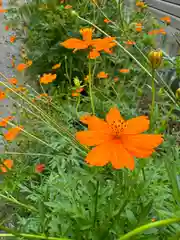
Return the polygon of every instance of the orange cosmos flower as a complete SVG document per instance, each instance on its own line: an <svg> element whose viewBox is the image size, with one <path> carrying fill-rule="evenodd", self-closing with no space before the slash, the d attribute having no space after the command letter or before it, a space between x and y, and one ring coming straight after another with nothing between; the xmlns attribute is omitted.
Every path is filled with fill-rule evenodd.
<svg viewBox="0 0 180 240"><path fill-rule="evenodd" d="M118 77L114 77L114 82L116 82L120 79Z"/></svg>
<svg viewBox="0 0 180 240"><path fill-rule="evenodd" d="M88 57L92 59L96 58L96 57L100 56L100 55L99 51L103 51L102 50L108 53L112 53L112 51L110 49L116 45L118 45L114 42L113 42L115 39L115 37L105 37L104 39L98 38L100 39L93 39L92 41L92 37L93 29L91 28L83 28L85 29L81 29L80 32L82 36L83 40L82 40L75 38L71 38L59 44L69 49L74 49L73 53L74 52L78 50L87 49L90 47L92 47L92 48Z"/></svg>
<svg viewBox="0 0 180 240"><path fill-rule="evenodd" d="M124 43L127 45L135 45L136 43L136 42L129 40Z"/></svg>
<svg viewBox="0 0 180 240"><path fill-rule="evenodd" d="M40 83L47 84L52 82L56 79L57 75L56 74L52 74L51 73L47 74L44 74L40 79Z"/></svg>
<svg viewBox="0 0 180 240"><path fill-rule="evenodd" d="M102 71L103 72L99 72L97 75L97 78L104 78L102 79L107 78L108 78L108 74Z"/></svg>
<svg viewBox="0 0 180 240"><path fill-rule="evenodd" d="M165 29L161 28L159 29L155 29L153 30L148 32L148 35L154 35L161 34L166 35L166 33Z"/></svg>
<svg viewBox="0 0 180 240"><path fill-rule="evenodd" d="M142 32L142 24L141 23L137 23L136 26L136 31L138 32Z"/></svg>
<svg viewBox="0 0 180 240"><path fill-rule="evenodd" d="M128 69L120 69L119 72L122 73L129 73L131 71Z"/></svg>
<svg viewBox="0 0 180 240"><path fill-rule="evenodd" d="M71 93L72 97L76 97L80 96L80 93L78 92L73 92Z"/></svg>
<svg viewBox="0 0 180 240"><path fill-rule="evenodd" d="M15 37L14 35L10 37L10 42L13 43L14 43L16 39L16 35Z"/></svg>
<svg viewBox="0 0 180 240"><path fill-rule="evenodd" d="M26 64L29 68L32 64L33 63L32 60L28 60L26 63Z"/></svg>
<svg viewBox="0 0 180 240"><path fill-rule="evenodd" d="M171 22L171 18L169 16L165 16L161 18L160 19L160 20L168 24L172 23Z"/></svg>
<svg viewBox="0 0 180 240"><path fill-rule="evenodd" d="M0 100L4 100L5 98L6 97L4 92L0 90Z"/></svg>
<svg viewBox="0 0 180 240"><path fill-rule="evenodd" d="M36 173L40 173L44 171L45 169L45 164L37 164L35 167L35 171Z"/></svg>
<svg viewBox="0 0 180 240"><path fill-rule="evenodd" d="M141 1L137 1L139 2L136 2L136 6L142 8L146 7L145 6L145 3Z"/></svg>
<svg viewBox="0 0 180 240"><path fill-rule="evenodd" d="M88 154L85 161L91 165L96 166L103 166L111 162L113 167L116 169L125 168L132 170L134 169L135 165L134 157L143 158L149 157L153 153L155 148L163 142L163 139L161 135L149 134L141 134L145 131L149 129L149 119L145 116L141 116L128 120L124 120L120 113L116 107L110 109L109 113L106 116L106 121L103 120L95 116L90 117L87 121L88 127L88 131L81 131L76 133L76 139L83 145L91 146L95 146Z"/></svg>
<svg viewBox="0 0 180 240"><path fill-rule="evenodd" d="M13 116L10 116L3 118L0 123L0 127L7 127L8 122L14 118Z"/></svg>
<svg viewBox="0 0 180 240"><path fill-rule="evenodd" d="M9 170L7 169L11 169L13 165L13 160L9 159L7 159L3 161L3 164L0 164L0 168L1 172L5 173Z"/></svg>
<svg viewBox="0 0 180 240"><path fill-rule="evenodd" d="M23 63L21 63L16 66L16 70L20 72L24 70L28 67L28 65Z"/></svg>
<svg viewBox="0 0 180 240"><path fill-rule="evenodd" d="M61 64L59 63L57 64L55 64L52 68L53 70L57 69L61 67Z"/></svg>
<svg viewBox="0 0 180 240"><path fill-rule="evenodd" d="M22 132L23 127L21 126L17 126L15 127L10 129L4 134L4 138L8 141L11 141L15 139L16 137L20 132L21 130Z"/></svg>
<svg viewBox="0 0 180 240"><path fill-rule="evenodd" d="M110 23L111 21L109 19L105 18L104 21L106 23Z"/></svg>
<svg viewBox="0 0 180 240"><path fill-rule="evenodd" d="M71 5L67 5L63 8L66 9L71 9L73 7Z"/></svg>
<svg viewBox="0 0 180 240"><path fill-rule="evenodd" d="M9 26L6 25L5 28L6 32L7 31L9 30Z"/></svg>
<svg viewBox="0 0 180 240"><path fill-rule="evenodd" d="M166 29L160 28L159 31L160 34L166 35L167 34L165 30Z"/></svg>
<svg viewBox="0 0 180 240"><path fill-rule="evenodd" d="M81 87L77 89L76 90L77 93L81 93L81 92L85 90L83 89L85 88Z"/></svg>
<svg viewBox="0 0 180 240"><path fill-rule="evenodd" d="M18 82L19 81L15 78L11 78L9 79L9 83L10 83L14 85L16 85Z"/></svg>

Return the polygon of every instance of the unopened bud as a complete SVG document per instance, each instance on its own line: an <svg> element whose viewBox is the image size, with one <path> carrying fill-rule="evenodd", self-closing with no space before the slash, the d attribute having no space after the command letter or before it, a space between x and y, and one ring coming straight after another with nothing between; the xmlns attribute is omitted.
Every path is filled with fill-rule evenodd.
<svg viewBox="0 0 180 240"><path fill-rule="evenodd" d="M161 64L162 62L162 58L163 54L161 50L157 51L151 51L148 56L150 62L153 69L157 69Z"/></svg>
<svg viewBox="0 0 180 240"><path fill-rule="evenodd" d="M177 99L180 100L180 89L179 87L176 91L176 95L175 93Z"/></svg>
<svg viewBox="0 0 180 240"><path fill-rule="evenodd" d="M75 77L74 79L74 83L76 87L80 87L81 82L80 81L78 77Z"/></svg>

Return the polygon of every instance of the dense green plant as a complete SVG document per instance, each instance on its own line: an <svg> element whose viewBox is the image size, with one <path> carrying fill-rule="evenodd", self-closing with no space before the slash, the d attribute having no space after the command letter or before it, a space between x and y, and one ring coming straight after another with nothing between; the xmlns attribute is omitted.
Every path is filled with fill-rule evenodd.
<svg viewBox="0 0 180 240"><path fill-rule="evenodd" d="M105 1L98 6L89 1L68 1L78 13L72 15L72 11L63 9L57 1L35 1L22 6L20 10L12 9L9 14L9 20L15 18L19 34L23 33L19 22L25 19L27 36L22 35L27 58L33 60L32 66L27 69L31 77L51 71L52 65L61 62L62 66L56 72L58 76L57 80L66 83L58 86L48 85L47 89L52 88L48 97L45 93L46 88L41 86L42 91L40 96L32 86L26 85L26 91L17 91L19 87L12 87L4 75L0 74L3 79L0 83L8 89L7 96L11 98L19 114L15 121L7 123L11 126L23 125L23 129L14 144L10 144L3 138L5 150L2 154L2 159L14 159L14 165L11 170L3 173L0 197L10 215L1 216L0 228L4 231L0 236L21 239L43 239L60 240L66 238L78 240L123 239L151 240L160 239L178 239L180 234L179 228L180 214L179 208L180 200L179 177L180 168L179 161L179 128L178 117L173 110L179 107L174 94L170 89L167 83L152 69L146 54L154 42L152 37L146 33L152 28L147 18L148 11L127 13L122 2L118 5L113 1ZM93 113L103 119L112 106L117 106L124 118L128 119L141 115L151 116L151 124L149 133L164 133L164 142L149 159L136 159L136 166L134 172L124 169L116 170L109 164L103 167L89 166L84 160L89 150L86 146L80 145L75 138L75 133L87 127L78 120L82 115ZM60 46L59 43L73 36L80 39L79 29L83 27L90 27L94 24L94 38L102 37L106 34L117 37L117 44L112 55L102 53L100 58L96 60L88 60L86 51L80 51L75 53ZM78 80L86 91L72 98L71 94ZM144 17L144 32L138 34L134 29L134 23L139 21ZM106 71L109 76L105 79L98 79L97 74L101 71ZM155 101L152 109L152 92L151 79L155 86ZM135 41L136 45L128 47L123 42L129 39ZM107 25L103 20L107 16L116 23ZM37 164L44 164L45 169L39 172L36 170ZM130 72L123 74L118 71L123 68ZM91 77L89 81L83 81L87 73ZM118 81L113 81L114 77L119 77Z"/></svg>

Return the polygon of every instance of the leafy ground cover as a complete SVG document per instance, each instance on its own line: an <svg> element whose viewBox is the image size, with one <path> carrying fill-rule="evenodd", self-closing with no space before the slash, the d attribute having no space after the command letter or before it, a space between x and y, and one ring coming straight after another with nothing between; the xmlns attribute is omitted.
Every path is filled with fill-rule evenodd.
<svg viewBox="0 0 180 240"><path fill-rule="evenodd" d="M53 240L72 239L104 239L144 239L148 240L163 239L179 239L180 234L179 225L180 220L179 159L179 110L180 88L171 89L171 84L159 73L174 66L178 77L179 71L178 58L173 62L156 47L156 39L159 35L163 37L166 35L165 26L170 23L170 18L166 15L159 24L151 15L146 4L140 1L134 2L135 10L131 11L125 6L124 1L75 1L35 0L18 7L14 1L6 14L6 30L11 31L10 44L21 43L20 58L12 58L11 64L17 74L9 79L0 72L1 84L6 89L0 93L1 101L9 97L16 108L16 113L1 120L2 138L5 148L1 158L1 204L7 211L1 217L0 228L3 232L0 236L11 239L49 239ZM28 77L29 80L22 86L19 81Z"/></svg>

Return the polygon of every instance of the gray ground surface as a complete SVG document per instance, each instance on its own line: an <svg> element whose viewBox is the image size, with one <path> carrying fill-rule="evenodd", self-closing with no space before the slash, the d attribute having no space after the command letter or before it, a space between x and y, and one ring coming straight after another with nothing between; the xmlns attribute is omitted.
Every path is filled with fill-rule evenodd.
<svg viewBox="0 0 180 240"><path fill-rule="evenodd" d="M2 72L5 76L9 78L13 76L13 70L10 66L10 55L12 52L12 46L8 43L9 37L9 33L4 30L4 26L3 22L4 20L4 16L1 12L0 14L0 72ZM5 99L0 101L0 117L5 117L11 114L12 106L12 105L9 99ZM2 139L0 137L0 150L1 152L3 148L3 144L1 143ZM4 92L4 88L1 83L0 86L0 90L3 90ZM2 78L0 78L0 81L7 81Z"/></svg>

